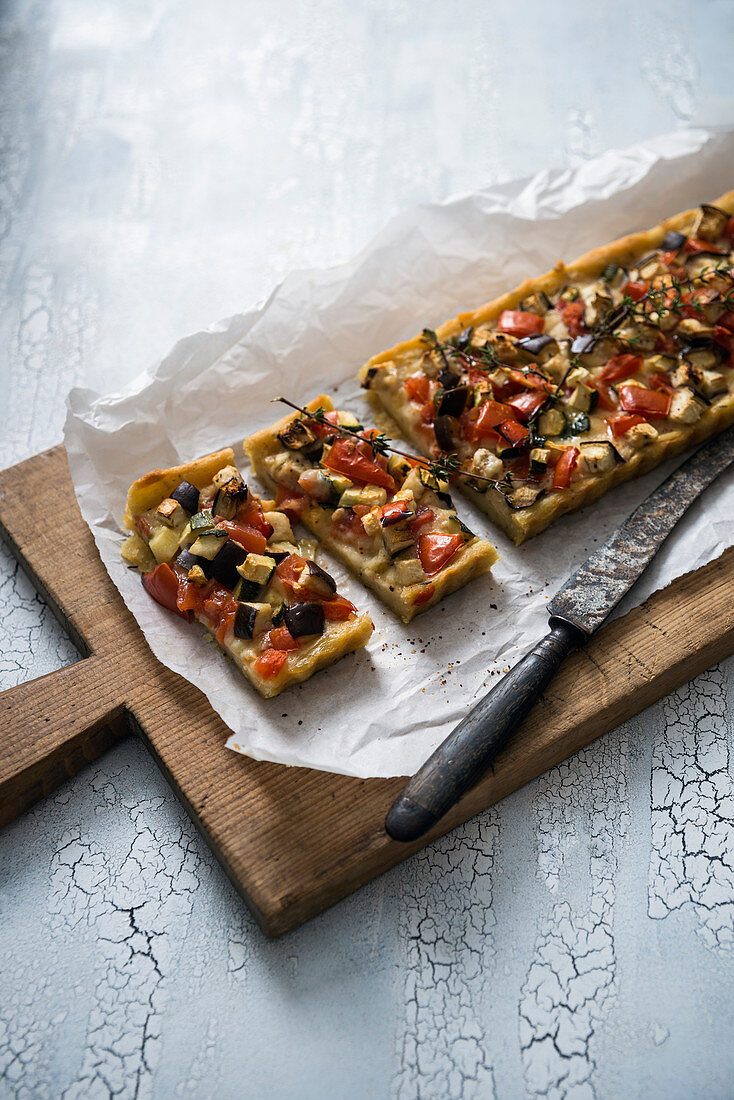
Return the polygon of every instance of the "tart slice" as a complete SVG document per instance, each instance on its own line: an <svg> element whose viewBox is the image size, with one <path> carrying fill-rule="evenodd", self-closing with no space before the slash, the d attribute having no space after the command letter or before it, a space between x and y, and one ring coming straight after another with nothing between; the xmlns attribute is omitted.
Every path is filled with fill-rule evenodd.
<svg viewBox="0 0 734 1100"><path fill-rule="evenodd" d="M716 202L668 219L653 229L623 238L521 285L500 298L373 358L361 369L361 382L399 425L405 437L426 456L452 453L465 476L458 478L462 490L518 544L546 528L558 516L591 503L615 485L646 472L734 421L734 190Z"/></svg>
<svg viewBox="0 0 734 1100"><path fill-rule="evenodd" d="M121 548L124 560L140 569L144 587L157 602L188 620L201 622L262 696L271 697L366 644L374 630L370 619L337 592L333 578L308 557L308 549L296 545L288 516L251 493L234 463L234 451L228 449L171 469L153 471L138 479L129 489L124 524L132 533Z"/></svg>
<svg viewBox="0 0 734 1100"><path fill-rule="evenodd" d="M276 493L277 507L302 521L334 555L406 623L472 579L489 571L499 555L492 546L471 532L456 515L445 481L438 480L423 461L385 453L384 438L364 429L353 415L335 410L329 397L321 394L304 409L251 436L244 445L259 478Z"/></svg>

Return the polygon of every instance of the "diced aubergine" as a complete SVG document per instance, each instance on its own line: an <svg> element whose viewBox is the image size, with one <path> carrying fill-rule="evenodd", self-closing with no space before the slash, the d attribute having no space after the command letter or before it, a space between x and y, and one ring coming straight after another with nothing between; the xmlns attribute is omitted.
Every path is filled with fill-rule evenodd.
<svg viewBox="0 0 734 1100"><path fill-rule="evenodd" d="M246 551L235 541L228 539L212 562L211 573L213 578L230 590L234 589L240 578L236 568L246 559Z"/></svg>
<svg viewBox="0 0 734 1100"><path fill-rule="evenodd" d="M328 572L312 560L307 560L298 582L298 586L308 589L312 593L328 598L336 593L337 586L335 581Z"/></svg>
<svg viewBox="0 0 734 1100"><path fill-rule="evenodd" d="M473 326L469 326L460 332L455 338L454 342L456 347L460 350L466 350L470 343L473 333Z"/></svg>
<svg viewBox="0 0 734 1100"><path fill-rule="evenodd" d="M184 479L170 494L170 498L178 502L189 514L193 515L198 512L200 494L198 489L193 485Z"/></svg>
<svg viewBox="0 0 734 1100"><path fill-rule="evenodd" d="M671 230L666 235L660 245L661 250L665 252L676 252L680 250L686 242L687 238L685 235L677 231Z"/></svg>
<svg viewBox="0 0 734 1100"><path fill-rule="evenodd" d="M179 553L175 559L175 564L180 568L187 572L195 566L199 566L207 577L211 575L211 562L204 558L199 557L191 553L189 550L183 549Z"/></svg>
<svg viewBox="0 0 734 1100"><path fill-rule="evenodd" d="M437 444L444 451L453 452L455 449L455 439L458 426L458 421L455 416L442 414L436 417L433 424L434 432Z"/></svg>
<svg viewBox="0 0 734 1100"><path fill-rule="evenodd" d="M282 602L277 608L273 610L272 617L272 623L273 627L277 627L283 624L286 610L286 605Z"/></svg>
<svg viewBox="0 0 734 1100"><path fill-rule="evenodd" d="M448 415L456 417L460 416L464 410L472 390L469 385L464 385L451 388L445 388L444 392L441 396L439 403L438 410L439 415Z"/></svg>
<svg viewBox="0 0 734 1100"><path fill-rule="evenodd" d="M251 639L264 632L271 625L271 608L269 604L238 602L233 628L235 637L241 639Z"/></svg>
<svg viewBox="0 0 734 1100"><path fill-rule="evenodd" d="M699 238L711 242L716 241L724 232L730 216L720 208L707 204L701 204L694 230L694 235Z"/></svg>
<svg viewBox="0 0 734 1100"><path fill-rule="evenodd" d="M522 485L506 496L507 503L514 510L520 510L532 506L544 492L544 489L537 486L527 485Z"/></svg>
<svg viewBox="0 0 734 1100"><path fill-rule="evenodd" d="M519 307L522 312L529 312L543 317L551 308L551 303L547 295L544 292L540 291L531 295L522 301Z"/></svg>
<svg viewBox="0 0 734 1100"><path fill-rule="evenodd" d="M284 624L294 638L303 636L323 633L325 622L325 614L322 604L313 602L294 604L285 611Z"/></svg>
<svg viewBox="0 0 734 1100"><path fill-rule="evenodd" d="M520 347L529 355L536 359L542 356L543 362L558 352L559 348L557 341L551 336L545 333L535 335L521 338L518 342Z"/></svg>
<svg viewBox="0 0 734 1100"><path fill-rule="evenodd" d="M320 446L320 442L316 435L303 420L293 419L283 432L278 434L278 438L288 450L311 452Z"/></svg>

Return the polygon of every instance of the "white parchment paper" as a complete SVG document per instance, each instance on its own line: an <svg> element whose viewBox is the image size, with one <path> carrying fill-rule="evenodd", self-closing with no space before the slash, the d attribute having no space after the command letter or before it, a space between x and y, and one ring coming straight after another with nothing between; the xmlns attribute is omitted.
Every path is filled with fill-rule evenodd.
<svg viewBox="0 0 734 1100"><path fill-rule="evenodd" d="M364 415L367 407L354 378L358 367L374 353L508 289L528 275L544 272L560 257L569 260L592 246L656 223L663 216L714 198L734 185L734 130L682 130L621 151L611 151L575 170L548 171L530 179L417 207L400 215L352 262L329 270L292 273L263 305L180 340L161 363L135 380L125 392L104 396L77 388L69 395L65 440L79 504L109 572L159 660L200 688L233 732L227 745L253 757L364 777L409 774L416 769L494 680L540 637L547 627L545 604L561 583L668 472L672 465L616 490L592 508L563 519L542 535L517 549L456 493L459 512L473 529L488 536L502 554L492 576L481 579L405 627L333 562L322 558L347 596L371 613L376 629L368 648L273 700L263 701L196 626L192 628L154 603L120 558L121 520L128 485L145 471L190 459L230 443L244 465L240 440L282 413L269 400L280 392L302 402L322 390L334 392L340 404ZM734 477L730 472L693 507L619 611L627 609L676 577L713 559L734 542Z"/></svg>

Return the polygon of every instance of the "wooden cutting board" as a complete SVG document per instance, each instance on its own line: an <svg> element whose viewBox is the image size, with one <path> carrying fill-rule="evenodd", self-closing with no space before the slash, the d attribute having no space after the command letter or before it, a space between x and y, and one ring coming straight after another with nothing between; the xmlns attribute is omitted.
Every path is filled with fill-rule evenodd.
<svg viewBox="0 0 734 1100"><path fill-rule="evenodd" d="M58 446L0 474L0 533L83 654L77 663L1 693L0 825L5 825L105 751L115 741L133 731L141 736L267 935L280 935L315 915L438 836L492 804L734 651L734 550L652 596L645 604L601 630L584 650L570 658L493 771L425 840L407 847L390 840L381 828L386 811L404 780L361 780L248 760L224 747L229 731L198 690L159 664L106 572L75 499L64 449ZM47 523L49 499L54 505L54 524Z"/></svg>

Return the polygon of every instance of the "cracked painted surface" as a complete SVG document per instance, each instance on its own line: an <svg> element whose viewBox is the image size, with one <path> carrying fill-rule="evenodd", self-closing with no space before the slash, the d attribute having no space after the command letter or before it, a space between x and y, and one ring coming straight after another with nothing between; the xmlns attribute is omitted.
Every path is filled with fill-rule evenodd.
<svg viewBox="0 0 734 1100"><path fill-rule="evenodd" d="M127 741L0 834L0 1097L325 1097L604 1097L725 1097L734 1078L734 917L731 701L734 661L729 661L283 941L265 942L142 746ZM0 461L7 465L58 441L68 386L121 387L183 334L259 300L294 267L335 263L347 257L405 205L588 157L691 119L710 95L728 93L734 12L728 0L709 0L704 19L693 0L669 0L665 12L620 0L614 21L575 0L564 5L467 2L462 12L413 0L262 5L162 0L142 5L113 0L7 0L0 15L0 358L5 406ZM7 553L0 548L0 687L10 686L75 660L78 654Z"/></svg>

